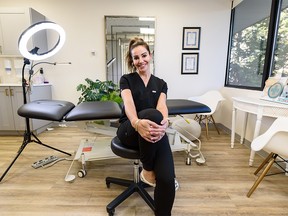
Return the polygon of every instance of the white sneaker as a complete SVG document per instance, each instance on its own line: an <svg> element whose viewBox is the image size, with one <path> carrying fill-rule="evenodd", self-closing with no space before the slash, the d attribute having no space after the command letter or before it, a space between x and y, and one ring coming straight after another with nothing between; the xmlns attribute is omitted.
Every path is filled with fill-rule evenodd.
<svg viewBox="0 0 288 216"><path fill-rule="evenodd" d="M156 187L156 183L152 183L145 179L144 174L143 176L143 171L141 171L140 176L140 180L145 183L153 187Z"/></svg>
<svg viewBox="0 0 288 216"><path fill-rule="evenodd" d="M175 191L177 191L178 190L180 186L177 180L175 178Z"/></svg>

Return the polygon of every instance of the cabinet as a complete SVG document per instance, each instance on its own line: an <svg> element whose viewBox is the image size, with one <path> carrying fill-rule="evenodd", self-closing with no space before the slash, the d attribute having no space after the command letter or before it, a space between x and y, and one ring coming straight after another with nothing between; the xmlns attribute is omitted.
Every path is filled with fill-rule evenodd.
<svg viewBox="0 0 288 216"><path fill-rule="evenodd" d="M5 86L1 85L0 88L0 134L10 134L14 132L25 131L25 118L19 116L17 113L18 108L23 104L23 99L22 86ZM27 100L28 102L36 100L45 99L52 99L51 85L36 85L38 86L33 86L31 92L27 93ZM41 132L46 129L46 127L52 122L43 120L31 119L30 122L31 129L37 133Z"/></svg>
<svg viewBox="0 0 288 216"><path fill-rule="evenodd" d="M0 108L0 130L18 130L21 128L25 128L25 122L21 122L20 120L20 116L17 116L17 109L23 104L22 87L16 87L9 86L5 87L0 87L0 99L1 103Z"/></svg>
<svg viewBox="0 0 288 216"><path fill-rule="evenodd" d="M0 55L20 55L20 52L18 50L18 40L23 31L33 24L37 22L44 21L46 17L35 10L31 8L0 8ZM28 49L32 49L36 46L40 48L42 53L43 52L47 51L47 36L46 31L40 31L39 33L35 34L35 36L30 40L28 45Z"/></svg>

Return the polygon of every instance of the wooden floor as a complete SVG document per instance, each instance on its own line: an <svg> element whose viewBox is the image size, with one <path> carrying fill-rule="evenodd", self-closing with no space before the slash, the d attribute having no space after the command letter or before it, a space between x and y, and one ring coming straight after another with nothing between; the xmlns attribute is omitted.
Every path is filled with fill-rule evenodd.
<svg viewBox="0 0 288 216"><path fill-rule="evenodd" d="M261 156L256 156L254 167L248 167L249 149L236 142L234 150L230 148L230 136L222 132L220 136L214 131L210 131L210 140L206 139L205 133L202 133L202 151L206 159L206 164L199 166L193 161L191 166L185 165L185 152L174 152L175 165L177 177L181 188L177 191L173 209L173 216L192 215L200 216L231 215L235 216L240 215L288 215L288 177L282 174L266 177L249 199L246 195L256 178L253 173L262 160ZM87 162L87 176L83 178L76 177L74 183L68 183L63 180L72 161L62 161L51 167L35 169L31 167L31 163L51 155L55 155L59 157L65 157L64 155L31 142L25 149L9 172L0 184L0 216L22 215L39 216L99 216L106 215L106 205L124 189L119 186L113 185L108 189L105 184L105 177L110 176L132 178L132 162L124 159L110 159L98 161ZM109 138L94 133L90 133L80 128L73 126L71 127L56 127L50 131L46 131L38 136L42 142L72 153L76 151L82 138L90 138L109 141ZM0 136L0 173L2 174L10 163L22 142L22 136ZM116 209L115 216L148 216L153 214L150 209L136 193ZM77 175L77 171L82 167L78 161L74 163L70 174ZM153 196L153 188L147 189Z"/></svg>

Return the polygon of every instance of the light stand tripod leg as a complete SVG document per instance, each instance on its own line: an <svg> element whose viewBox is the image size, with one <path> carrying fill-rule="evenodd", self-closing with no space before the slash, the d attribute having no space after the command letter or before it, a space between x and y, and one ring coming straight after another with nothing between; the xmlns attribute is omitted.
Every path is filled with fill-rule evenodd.
<svg viewBox="0 0 288 216"><path fill-rule="evenodd" d="M16 156L5 171L2 175L0 179L0 183L2 180L8 172L20 155L25 148L29 143L34 142L38 144L42 145L49 148L60 152L68 155L71 156L71 154L61 150L55 148L45 144L40 141L32 131L31 133L29 128L26 132L25 130L23 142L18 151ZM31 138L31 134L35 139L36 140L32 140ZM30 126L28 123L28 127L30 128Z"/></svg>
<svg viewBox="0 0 288 216"><path fill-rule="evenodd" d="M0 179L0 183L2 180L8 172L15 162L25 148L29 142L25 139L26 134L25 136L24 134L24 139L22 144L18 151L16 156L5 171L2 175Z"/></svg>
<svg viewBox="0 0 288 216"><path fill-rule="evenodd" d="M37 140L33 140L30 142L35 142L36 143L44 146L57 151L67 155L71 156L73 155L69 153L53 147L43 143L38 139L36 135L32 132L31 135Z"/></svg>

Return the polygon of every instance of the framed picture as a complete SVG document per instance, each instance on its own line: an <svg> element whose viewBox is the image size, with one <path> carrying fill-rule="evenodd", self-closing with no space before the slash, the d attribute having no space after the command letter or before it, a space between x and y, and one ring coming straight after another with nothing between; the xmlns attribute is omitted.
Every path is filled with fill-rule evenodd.
<svg viewBox="0 0 288 216"><path fill-rule="evenodd" d="M182 53L181 71L181 74L198 74L198 69L199 57L199 53Z"/></svg>
<svg viewBox="0 0 288 216"><path fill-rule="evenodd" d="M199 50L200 48L200 39L201 27L183 27L183 32L182 49L185 50Z"/></svg>

